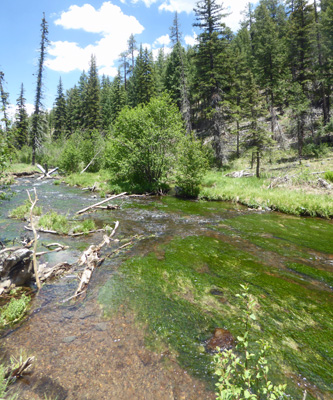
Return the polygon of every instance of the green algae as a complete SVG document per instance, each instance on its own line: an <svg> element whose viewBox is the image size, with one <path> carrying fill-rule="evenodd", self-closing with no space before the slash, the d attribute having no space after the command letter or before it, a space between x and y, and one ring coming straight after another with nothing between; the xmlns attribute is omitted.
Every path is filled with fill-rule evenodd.
<svg viewBox="0 0 333 400"><path fill-rule="evenodd" d="M256 213L245 215L224 222L254 243L267 249L279 252L284 254L290 250L298 249L298 254L309 249L325 253L331 253L333 248L333 224L328 221L310 218L306 218L286 216L275 213L260 214Z"/></svg>
<svg viewBox="0 0 333 400"><path fill-rule="evenodd" d="M240 250L236 247L214 237L204 236L190 236L183 239L175 237L168 245L161 245L158 251L150 253L144 257L134 257L124 262L116 273L100 291L99 300L103 306L106 316L116 312L122 304L137 315L138 320L146 325L149 343L164 341L176 356L180 365L195 374L212 382L211 356L202 350L202 345L211 335L215 327L225 327L236 337L243 331L239 318L239 305L236 295L240 290L239 283L249 282L251 292L259 302L258 310L259 324L252 334L252 342L260 338L268 340L272 345L272 355L270 359L275 372L273 378L277 381L287 380L289 392L300 398L300 394L291 379L283 375L283 371L290 371L307 379L324 392L332 391L331 383L333 379L330 364L332 355L331 344L333 339L332 320L332 297L330 293L305 281L296 273L259 262L254 256ZM219 296L214 295L214 290Z"/></svg>

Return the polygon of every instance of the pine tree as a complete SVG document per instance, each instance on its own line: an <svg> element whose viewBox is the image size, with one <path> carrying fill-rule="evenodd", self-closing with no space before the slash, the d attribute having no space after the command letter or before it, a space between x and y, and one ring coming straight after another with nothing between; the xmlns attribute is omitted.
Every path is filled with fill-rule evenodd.
<svg viewBox="0 0 333 400"><path fill-rule="evenodd" d="M271 116L271 132L274 134L276 127L276 118L275 109L276 105L281 104L284 99L285 85L287 81L286 50L286 46L284 38L280 36L280 28L278 23L283 24L283 14L278 4L275 0L262 0L255 11L255 22L253 25L254 34L253 43L255 63L254 63L256 75L260 87L265 90ZM279 19L277 16L277 10L280 10L279 15Z"/></svg>
<svg viewBox="0 0 333 400"><path fill-rule="evenodd" d="M1 106L1 110L3 114L2 122L3 121L5 125L5 130L6 134L8 134L9 128L9 121L7 112L8 104L8 99L9 95L4 89L4 74L1 70L0 73L0 88Z"/></svg>
<svg viewBox="0 0 333 400"><path fill-rule="evenodd" d="M146 47L143 51L142 45L141 45L134 69L133 74L131 81L131 90L129 94L129 98L131 106L136 106L139 104L145 104L149 102L151 98L155 96L156 92L156 81L155 72L152 54L151 54Z"/></svg>
<svg viewBox="0 0 333 400"><path fill-rule="evenodd" d="M28 115L26 110L25 103L26 99L24 97L24 87L22 82L21 87L20 94L17 100L17 111L15 123L16 131L16 140L17 146L20 150L28 141L28 128L29 124L28 119Z"/></svg>
<svg viewBox="0 0 333 400"><path fill-rule="evenodd" d="M100 94L100 85L96 63L96 59L94 55L91 55L90 66L82 105L83 107L83 127L85 130L92 131L100 128L101 124Z"/></svg>
<svg viewBox="0 0 333 400"><path fill-rule="evenodd" d="M186 62L186 58L184 49L181 43L182 35L178 18L178 14L176 11L173 23L170 29L171 33L171 38L173 45L173 50L169 59L167 70L167 80L166 78L167 87L176 99L178 106L185 122L187 135L191 132L192 127L191 122L191 109L189 97L189 91L187 79ZM172 75L172 69L174 72Z"/></svg>
<svg viewBox="0 0 333 400"><path fill-rule="evenodd" d="M197 46L195 59L197 71L196 82L196 94L199 98L200 110L198 110L200 117L203 118L214 138L214 148L217 162L219 166L222 166L225 156L222 144L222 137L225 133L225 126L222 105L226 83L226 69L224 54L229 43L230 37L230 32L222 22L223 14L223 10L222 6L218 4L216 0L202 0L197 3L197 7L194 9L197 21L194 26L199 27L202 31L198 37L199 44Z"/></svg>
<svg viewBox="0 0 333 400"><path fill-rule="evenodd" d="M79 90L75 84L72 89L68 90L66 94L66 130L70 136L81 126L81 101L80 94Z"/></svg>
<svg viewBox="0 0 333 400"><path fill-rule="evenodd" d="M43 128L42 123L41 117L42 111L43 79L44 63L46 55L47 48L48 42L48 27L47 23L45 19L45 12L43 15L41 26L41 32L40 53L38 66L37 81L36 93L35 100L35 108L32 120L32 134L31 138L32 154L32 165L35 165L36 159L36 151L41 141Z"/></svg>
<svg viewBox="0 0 333 400"><path fill-rule="evenodd" d="M288 38L289 40L289 55L293 84L291 88L296 91L291 93L290 98L295 101L293 108L295 112L295 118L297 118L297 132L298 154L300 159L302 158L305 130L305 121L308 110L298 104L298 100L300 96L305 100L310 98L310 92L314 78L314 70L315 60L314 55L315 41L314 10L312 5L307 4L306 0L295 0L293 4L294 10L291 14L289 20Z"/></svg>
<svg viewBox="0 0 333 400"><path fill-rule="evenodd" d="M60 77L59 82L57 89L57 96L55 101L54 116L54 134L53 132L54 139L58 139L59 138L65 133L66 129L66 102L65 97L63 91L63 87L61 78Z"/></svg>
<svg viewBox="0 0 333 400"><path fill-rule="evenodd" d="M137 51L138 50L135 37L133 34L131 34L129 39L128 40L128 54L131 58L131 63L129 71L129 74L132 74L134 70L135 62L135 51Z"/></svg>

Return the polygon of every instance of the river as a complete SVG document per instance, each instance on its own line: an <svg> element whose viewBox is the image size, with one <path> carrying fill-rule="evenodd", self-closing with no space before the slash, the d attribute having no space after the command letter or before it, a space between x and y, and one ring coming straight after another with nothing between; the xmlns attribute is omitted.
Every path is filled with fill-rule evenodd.
<svg viewBox="0 0 333 400"><path fill-rule="evenodd" d="M205 349L205 344L217 327L228 329L235 338L245 329L240 320L242 306L236 294L241 292L240 284L248 283L252 294L257 302L256 312L257 318L251 337L252 342L260 338L268 340L272 347L269 358L273 381L288 383L287 392L299 399L305 389L308 393L308 398L333 399L332 374L333 313L332 302L333 270L333 221L310 218L302 218L264 211L256 211L228 203L183 201L172 197L126 198L113 201L121 207L117 210L99 211L80 217L94 219L99 227L119 221L115 242L104 251L105 261L93 274L85 299L62 302L75 293L81 268L74 263L89 244L102 242L102 233L72 239L42 233L38 244L57 242L70 246L69 250L43 257L38 262L54 264L61 261L73 263L73 269L58 280L43 286L39 296L33 299L29 316L20 326L2 333L0 353L5 358L23 351L36 357L33 373L16 384L20 391L20 399L78 399L82 400L119 399L214 399L214 385L216 378L213 373L212 356ZM15 194L9 201L2 201L0 207L0 240L7 243L27 233L23 222L9 219L8 212L24 202L27 197L26 190L35 186L43 212L54 210L72 217L76 211L97 201L92 194L51 181L35 181L31 179L20 179L11 187ZM109 256L118 246L128 242L132 237L133 245L115 255Z"/></svg>

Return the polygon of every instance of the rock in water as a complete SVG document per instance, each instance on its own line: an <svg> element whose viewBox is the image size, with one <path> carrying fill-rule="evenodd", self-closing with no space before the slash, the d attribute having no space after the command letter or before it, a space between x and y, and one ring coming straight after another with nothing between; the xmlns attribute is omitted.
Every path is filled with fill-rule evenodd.
<svg viewBox="0 0 333 400"><path fill-rule="evenodd" d="M214 334L212 338L208 340L207 345L207 350L212 351L217 351L218 346L221 350L228 349L232 348L234 344L234 339L232 335L228 330L221 328L215 328Z"/></svg>

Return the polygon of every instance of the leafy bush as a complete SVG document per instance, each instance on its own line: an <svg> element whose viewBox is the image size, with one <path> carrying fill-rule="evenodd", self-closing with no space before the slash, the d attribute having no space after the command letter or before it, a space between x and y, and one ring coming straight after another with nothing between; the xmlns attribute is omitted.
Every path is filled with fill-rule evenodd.
<svg viewBox="0 0 333 400"><path fill-rule="evenodd" d="M324 143L318 145L314 143L310 143L303 146L303 155L308 156L313 156L317 158L327 155L329 152L330 151L328 145Z"/></svg>
<svg viewBox="0 0 333 400"><path fill-rule="evenodd" d="M324 176L324 178L328 181L333 183L333 171L327 171Z"/></svg>
<svg viewBox="0 0 333 400"><path fill-rule="evenodd" d="M87 234L88 232L93 231L97 229L94 221L92 220L83 220L85 221L81 221L72 228L72 232L75 233L83 233Z"/></svg>
<svg viewBox="0 0 333 400"><path fill-rule="evenodd" d="M255 352L251 352L250 345L250 333L252 322L257 319L254 313L256 305L255 301L249 293L249 289L248 285L239 285L243 288L243 293L236 295L243 300L243 306L242 318L244 325L244 334L237 337L238 343L236 347L237 353L232 350L219 351L214 357L215 370L215 374L219 376L219 380L216 385L218 389L217 393L217 400L241 399L260 400L286 399L287 397L285 393L286 385L273 385L268 378L269 367L266 357L267 352L270 347L268 343L262 340L257 342L259 350Z"/></svg>
<svg viewBox="0 0 333 400"><path fill-rule="evenodd" d="M102 165L103 154L100 153L96 156L104 147L104 141L99 132L97 131L90 132L86 131L82 132L77 131L66 141L63 150L59 159L59 167L67 173L77 172L83 169L93 160L87 171L94 172L98 171Z"/></svg>
<svg viewBox="0 0 333 400"><path fill-rule="evenodd" d="M200 142L192 137L186 136L181 142L179 147L178 170L176 176L176 183L179 189L177 195L184 197L197 197L200 191L199 186L206 170L208 166L207 158L203 152L202 147Z"/></svg>
<svg viewBox="0 0 333 400"><path fill-rule="evenodd" d="M167 178L175 165L177 156L177 146L184 133L184 128L180 112L175 105L171 103L170 98L165 95L161 97L152 99L147 105L140 105L132 109L126 108L121 111L116 122L111 136L107 144L105 167L109 168L115 174L117 184L128 182L136 190L157 192L165 190L167 186Z"/></svg>

